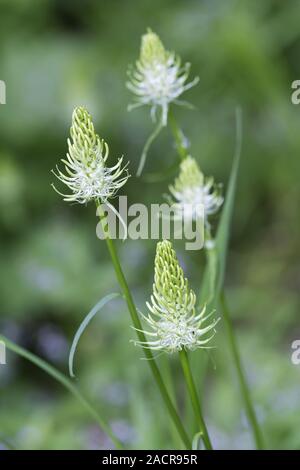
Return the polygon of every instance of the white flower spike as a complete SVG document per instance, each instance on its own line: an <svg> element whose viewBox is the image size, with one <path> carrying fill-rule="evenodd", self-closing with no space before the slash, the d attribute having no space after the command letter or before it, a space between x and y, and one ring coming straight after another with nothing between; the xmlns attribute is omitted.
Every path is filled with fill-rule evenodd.
<svg viewBox="0 0 300 470"><path fill-rule="evenodd" d="M136 103L129 106L129 110L142 105L151 105L151 115L154 119L157 108L160 107L162 111L162 125L167 125L168 108L170 103L185 104L177 99L181 94L198 83L199 79L197 76L191 83L186 83L189 74L190 64L187 63L182 66L180 57L165 49L159 37L149 29L142 37L140 55L139 59L136 63L136 68L129 70L129 75L130 79L127 83L127 87L136 95Z"/></svg>
<svg viewBox="0 0 300 470"><path fill-rule="evenodd" d="M179 175L175 180L174 185L170 185L169 189L175 201L170 201L181 216L183 214L191 220L195 220L197 217L199 206L202 205L204 210L204 216L205 224L208 225L208 217L217 212L223 202L223 198L220 194L220 189L214 183L213 178L205 178L200 169L195 159L190 156L188 156L181 162ZM187 208L189 208L189 214L185 213Z"/></svg>
<svg viewBox="0 0 300 470"><path fill-rule="evenodd" d="M170 241L165 240L157 244L153 290L151 301L146 303L150 312L147 316L141 315L152 331L143 331L143 333L152 339L145 342L134 342L143 347L170 353L183 350L194 350L198 348L202 348L207 349L212 347L207 345L214 336L216 332L215 327L220 319L214 319L206 326L204 326L207 319L213 315L214 311L205 316L205 306L200 313L196 313L195 305L196 303L196 296L193 290L189 288L188 282L179 263L175 252Z"/></svg>
<svg viewBox="0 0 300 470"><path fill-rule="evenodd" d="M123 157L118 159L118 162L112 167L107 167L106 162L109 152L108 144L96 134L94 128L91 116L84 107L76 107L72 116L72 125L70 131L71 139L68 139L68 152L66 158L61 160L65 166L65 174L56 166L56 171L52 170L53 174L71 190L71 194L61 194L52 183L53 188L68 202L77 202L83 204L93 200L99 200L104 203L114 196L121 187L126 183L129 176L127 173L126 166L122 167Z"/></svg>

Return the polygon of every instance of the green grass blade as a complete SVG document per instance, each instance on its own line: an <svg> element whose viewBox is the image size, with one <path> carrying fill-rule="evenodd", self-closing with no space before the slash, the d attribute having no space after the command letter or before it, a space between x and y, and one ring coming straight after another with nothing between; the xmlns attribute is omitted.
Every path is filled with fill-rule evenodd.
<svg viewBox="0 0 300 470"><path fill-rule="evenodd" d="M207 251L208 262L203 275L202 285L199 297L200 304L207 302L215 305L218 300L220 294L223 286L226 266L229 236L233 210L241 152L242 142L242 113L240 108L236 108L236 139L235 150L229 182L224 204L219 224L215 241L215 248ZM211 284L213 279L214 286Z"/></svg>
<svg viewBox="0 0 300 470"><path fill-rule="evenodd" d="M216 247L218 262L218 277L216 289L218 295L219 295L223 286L225 273L230 229L233 211L237 180L241 154L242 142L242 113L240 108L236 108L236 144L235 153L232 166L230 178L220 222L217 233L216 242Z"/></svg>
<svg viewBox="0 0 300 470"><path fill-rule="evenodd" d="M44 371L67 389L85 408L110 438L118 449L123 449L123 445L110 429L110 427L78 389L66 376L42 359L11 341L2 335L0 335L0 340L3 340L7 348L18 355L26 359Z"/></svg>
<svg viewBox="0 0 300 470"><path fill-rule="evenodd" d="M69 358L69 373L71 377L75 377L73 369L74 357L80 338L90 322L97 313L111 300L121 295L117 293L113 293L107 295L98 302L86 316L80 325L75 335L70 349Z"/></svg>
<svg viewBox="0 0 300 470"><path fill-rule="evenodd" d="M203 437L202 432L197 432L193 438L192 445L192 450L202 450L203 448Z"/></svg>
<svg viewBox="0 0 300 470"><path fill-rule="evenodd" d="M214 249L208 251L208 262L203 281L204 281L201 293L200 301L207 299L211 307L216 307L220 297L223 314L223 318L227 332L228 342L233 359L247 416L252 429L255 442L258 449L262 449L264 445L262 433L255 413L243 368L229 312L225 300L223 289L226 267L230 229L233 211L237 180L241 153L242 141L242 115L241 110L237 107L236 114L236 145L229 182L221 217L216 237ZM214 290L211 301L212 278L217 268L217 275Z"/></svg>
<svg viewBox="0 0 300 470"><path fill-rule="evenodd" d="M154 129L153 131L148 138L144 146L140 160L138 169L135 176L140 177L141 175L146 162L147 155L149 151L150 147L154 141L158 136L163 128L163 124L161 119L160 119L157 125Z"/></svg>
<svg viewBox="0 0 300 470"><path fill-rule="evenodd" d="M227 333L228 341L239 384L241 396L242 396L247 417L252 430L253 438L258 450L261 450L265 448L264 437L257 418L254 406L252 402L250 390L249 390L242 362L239 351L237 340L235 336L230 313L224 293L221 294L220 302L222 310L224 322Z"/></svg>

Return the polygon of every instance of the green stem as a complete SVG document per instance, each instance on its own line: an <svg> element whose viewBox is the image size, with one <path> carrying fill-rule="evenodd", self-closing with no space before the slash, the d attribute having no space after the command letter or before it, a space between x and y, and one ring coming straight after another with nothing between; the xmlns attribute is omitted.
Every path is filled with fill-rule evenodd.
<svg viewBox="0 0 300 470"><path fill-rule="evenodd" d="M131 318L137 334L139 341L146 342L146 338L143 332L138 330L142 330L142 325L138 314L130 291L118 257L114 242L109 235L109 231L106 217L99 201L96 202L97 208L97 212L100 218L104 232L106 236L106 242L112 261L119 284L123 292ZM151 350L144 348L144 353L146 357L165 404L183 442L187 449L191 449L191 442L183 426L180 418L172 402L157 365L152 354Z"/></svg>
<svg viewBox="0 0 300 470"><path fill-rule="evenodd" d="M148 138L144 146L140 160L138 169L136 175L138 177L140 177L144 167L149 149L153 142L157 137L161 131L163 127L162 120L160 119L157 125L152 133Z"/></svg>
<svg viewBox="0 0 300 470"><path fill-rule="evenodd" d="M173 136L175 141L177 150L181 160L184 160L189 154L186 145L183 133L177 123L172 111L170 109L168 118Z"/></svg>
<svg viewBox="0 0 300 470"><path fill-rule="evenodd" d="M64 386L67 390L73 394L95 420L111 439L115 445L117 449L124 449L123 445L111 430L109 426L105 422L94 408L71 381L63 374L45 361L11 341L4 336L0 335L0 340L3 340L7 348L22 357L26 359L38 367L43 370L49 375Z"/></svg>
<svg viewBox="0 0 300 470"><path fill-rule="evenodd" d="M160 363L160 369L161 373L164 378L164 381L169 392L170 398L172 399L173 403L177 404L177 400L175 386L175 378L173 377L170 359L169 355L166 354L161 356ZM170 428L170 434L175 446L176 446L176 450L182 449L182 442L178 434L173 422ZM187 423L184 418L184 413L182 413L183 422L185 422L188 429L190 429Z"/></svg>
<svg viewBox="0 0 300 470"><path fill-rule="evenodd" d="M264 439L259 425L256 416L243 370L238 348L233 329L228 308L226 302L224 292L220 298L227 332L230 349L233 357L241 391L248 419L252 428L254 439L258 449L264 449ZM209 268L209 293L208 297L210 302L212 301L216 279L217 257L216 250L212 249L207 252ZM176 143L179 155L183 160L188 154L188 153L183 140L182 133L174 117L170 111L169 119L172 132ZM241 149L241 119L240 110L237 113L237 143L235 165L237 168ZM223 279L225 262L223 262L223 270L220 276L219 288L220 290ZM235 180L237 171L235 171Z"/></svg>
<svg viewBox="0 0 300 470"><path fill-rule="evenodd" d="M187 352L183 350L179 352L179 354L181 363L186 382L190 396L192 404L198 424L200 430L202 434L202 438L204 443L207 450L212 450L212 445L209 436L207 428L202 414L200 402L197 393L189 362Z"/></svg>
<svg viewBox="0 0 300 470"><path fill-rule="evenodd" d="M253 435L258 450L264 449L264 441L263 437L255 412L246 380L241 360L237 343L235 337L229 311L225 297L224 292L222 292L220 297L220 301L223 313L223 316L227 333L229 345L234 362L237 373L240 389L246 411L247 416L252 429Z"/></svg>
<svg viewBox="0 0 300 470"><path fill-rule="evenodd" d="M197 395L195 384L192 375L191 370L186 351L183 350L179 353L182 366L189 392L196 418L202 434L202 436L206 449L211 450L212 448L211 442L209 436L204 419L203 418L199 399ZM176 145L177 151L181 159L184 160L189 154L185 141L184 136L171 110L169 112L169 121L171 129Z"/></svg>
<svg viewBox="0 0 300 470"><path fill-rule="evenodd" d="M217 266L218 262L216 249L214 240L212 238L210 228L206 226L205 231L205 243L213 242L213 247L207 247L205 251L206 255L208 270L207 269L208 283L208 291L205 298L207 304L209 305L213 301L215 293L215 289L217 278Z"/></svg>

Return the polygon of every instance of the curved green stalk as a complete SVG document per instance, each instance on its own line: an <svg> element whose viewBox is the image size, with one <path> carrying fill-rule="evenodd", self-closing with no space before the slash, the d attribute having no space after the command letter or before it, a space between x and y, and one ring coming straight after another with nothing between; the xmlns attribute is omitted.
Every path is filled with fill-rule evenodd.
<svg viewBox="0 0 300 470"><path fill-rule="evenodd" d="M236 370L238 378L241 394L243 399L246 412L249 422L251 426L253 435L256 445L257 449L261 450L264 449L264 441L263 437L255 412L246 380L234 332L232 323L225 296L223 291L220 297L220 301L222 309L224 321L227 332L228 341Z"/></svg>
<svg viewBox="0 0 300 470"><path fill-rule="evenodd" d="M259 427L243 370L239 352L225 298L222 292L224 281L229 237L230 225L232 217L236 187L242 144L242 113L240 108L236 108L236 141L235 150L229 183L221 218L217 232L215 243L215 247L207 251L207 266L204 273L202 287L200 294L200 303L203 304L206 300L212 309L215 307L220 297L230 350L232 355L241 392L242 397L249 422L251 426L255 442L258 449L263 449L264 443L262 433ZM180 134L180 128L172 115L172 123L171 127L173 132L176 143ZM183 149L177 145L179 156L183 156Z"/></svg>
<svg viewBox="0 0 300 470"><path fill-rule="evenodd" d="M199 304L207 303L208 305L213 304L216 288L218 269L218 260L216 248L215 243L211 236L210 229L209 227L206 227L205 232L205 237L206 243L211 242L213 246L207 247L205 251L207 263L207 268L205 274L207 277L207 284L204 283L204 288L202 288L200 294L199 293L200 300Z"/></svg>
<svg viewBox="0 0 300 470"><path fill-rule="evenodd" d="M102 208L98 200L97 204L97 214L99 215L103 230L106 236L106 241L115 271L117 279L124 295L131 318L137 334L139 341L144 342L147 340L142 330L142 325L138 314L130 291L125 276L123 272L113 240L109 237L109 230L106 217ZM169 413L185 446L189 449L191 449L191 442L183 426L180 418L173 404L159 370L152 353L150 349L144 349L144 353L153 375Z"/></svg>
<svg viewBox="0 0 300 470"><path fill-rule="evenodd" d="M0 334L0 340L3 340L7 348L22 357L26 359L38 367L43 370L49 375L64 386L85 408L94 419L110 438L113 442L117 449L124 449L122 444L112 431L110 427L78 389L66 376L45 361L8 339L4 336Z"/></svg>
<svg viewBox="0 0 300 470"><path fill-rule="evenodd" d="M138 177L140 177L142 173L144 166L145 165L148 152L151 145L161 131L163 127L163 123L161 118L157 125L146 141L145 145L144 146L140 160L138 169L136 175Z"/></svg>
<svg viewBox="0 0 300 470"><path fill-rule="evenodd" d="M207 428L202 414L200 402L197 393L188 358L187 351L183 350L179 352L179 354L181 363L185 378L194 411L204 444L207 450L212 450L212 445L209 436Z"/></svg>
<svg viewBox="0 0 300 470"><path fill-rule="evenodd" d="M216 239L216 247L207 252L208 263L208 267L205 271L204 281L204 287L201 293L202 300L208 299L208 302L215 305L222 289L224 280L229 233L229 228L233 209L233 205L238 171L241 152L242 136L242 121L241 110L237 107L236 114L236 146L230 180L225 203ZM236 340L224 295L221 295L221 301L230 349L234 362L246 411L256 444L258 449L264 448L264 443L262 434L257 420L244 374ZM170 126L173 134L179 156L182 160L188 156L188 153L181 130L176 121L171 111L169 117ZM197 396L190 370L189 364L184 354L181 354L181 361L185 371L185 374L194 408L197 412L199 424L203 421L201 418L201 409L196 402Z"/></svg>
<svg viewBox="0 0 300 470"><path fill-rule="evenodd" d="M169 354L163 354L160 358L160 369L161 373L164 378L164 381L169 392L170 398L172 399L173 403L178 404L177 400L175 386L175 380L174 382L175 377L173 377ZM183 449L182 442L176 428L172 421L172 425L170 430L170 434L173 440L176 450ZM188 428L189 428L188 424L184 418L184 413L182 413L182 418Z"/></svg>
<svg viewBox="0 0 300 470"><path fill-rule="evenodd" d="M74 371L74 358L78 343L83 333L87 327L90 322L99 311L111 300L121 295L117 293L113 293L109 294L100 300L85 317L78 328L74 337L72 343L69 354L69 373L72 378L76 377L75 376Z"/></svg>
<svg viewBox="0 0 300 470"><path fill-rule="evenodd" d="M179 353L185 379L195 414L198 425L201 431L203 441L206 448L211 451L212 447L208 433L202 414L200 403L196 390L195 384L193 379L189 362L188 357L186 351L182 351ZM171 129L176 145L177 151L181 159L184 160L189 154L187 147L185 143L184 136L171 110L169 112L169 121Z"/></svg>
<svg viewBox="0 0 300 470"><path fill-rule="evenodd" d="M246 412L252 431L257 448L260 449L264 447L264 440L256 416L243 370L238 347L233 328L229 312L225 299L224 294L222 294L225 275L230 228L234 204L238 172L242 146L242 113L240 108L236 108L236 144L231 173L221 218L217 232L215 243L215 248L208 254L209 260L208 268L205 272L204 283L201 294L201 301L207 296L207 287L210 283L212 271L217 270L217 279L214 275L214 296L210 300L212 307L216 307L217 303L220 298L227 335L228 343L235 367L240 389Z"/></svg>

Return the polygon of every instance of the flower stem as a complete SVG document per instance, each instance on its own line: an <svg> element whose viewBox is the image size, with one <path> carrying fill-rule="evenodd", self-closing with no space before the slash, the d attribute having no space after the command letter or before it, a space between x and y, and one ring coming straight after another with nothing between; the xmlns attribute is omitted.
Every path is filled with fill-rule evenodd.
<svg viewBox="0 0 300 470"><path fill-rule="evenodd" d="M118 281L126 301L127 305L134 327L138 330L142 330L142 326L126 279L122 269L114 243L110 236L106 217L99 202L96 202L97 208L97 213L100 217L102 227L106 236L106 242L112 261ZM153 375L169 413L186 448L191 449L191 442L183 426L180 418L172 402L166 387L152 353L150 349L144 349L144 353ZM142 331L136 331L139 341L146 342L146 338Z"/></svg>
<svg viewBox="0 0 300 470"><path fill-rule="evenodd" d="M247 416L252 429L253 435L258 450L264 449L264 441L263 437L255 412L246 380L239 352L237 343L235 337L229 311L225 297L224 293L223 291L220 297L220 301L223 312L223 316L227 332L228 340L231 352L234 362L236 370L240 388L241 393L244 403L246 411Z"/></svg>
<svg viewBox="0 0 300 470"><path fill-rule="evenodd" d="M153 142L162 130L163 126L162 120L160 119L157 125L154 130L148 138L144 146L140 160L139 166L136 175L138 177L140 177L144 168L147 156L149 149Z"/></svg>
<svg viewBox="0 0 300 470"><path fill-rule="evenodd" d="M207 450L212 450L212 445L209 436L207 428L202 414L200 402L197 393L189 362L187 352L183 350L179 352L179 354L181 363L186 382L190 396L192 404L198 424L200 430L202 434L202 438L204 443Z"/></svg>
<svg viewBox="0 0 300 470"><path fill-rule="evenodd" d="M212 450L212 446L206 426L202 413L199 399L197 393L190 366L187 353L183 349L179 354L185 378L193 407L198 424L201 431L204 443L207 450ZM171 110L169 112L169 121L171 129L176 145L179 156L183 160L188 156L188 152L184 136Z"/></svg>
<svg viewBox="0 0 300 470"><path fill-rule="evenodd" d="M215 293L215 289L217 277L217 273L218 263L217 254L215 245L215 241L213 240L211 235L210 228L206 226L204 233L206 248L205 253L206 251L207 269L207 277L208 281L204 280L204 283L207 282L207 288L204 284L203 288L208 290L204 292L205 296L204 300L209 304L213 301ZM208 246L209 243L212 243L212 246ZM201 291L200 296L201 298Z"/></svg>

